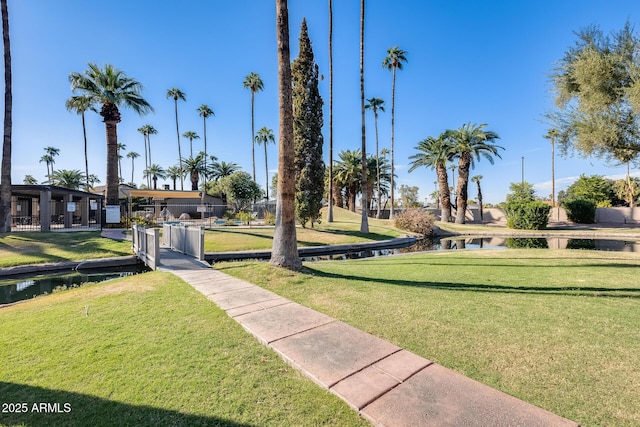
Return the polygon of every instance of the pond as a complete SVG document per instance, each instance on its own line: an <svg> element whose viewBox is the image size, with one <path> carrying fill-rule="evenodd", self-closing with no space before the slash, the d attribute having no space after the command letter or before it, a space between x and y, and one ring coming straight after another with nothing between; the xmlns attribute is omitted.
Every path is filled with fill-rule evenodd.
<svg viewBox="0 0 640 427"><path fill-rule="evenodd" d="M0 280L0 308L4 305L36 297L36 296L49 294L59 290L67 289L77 287L89 283L94 283L132 275L145 271L143 266L133 266L106 270L83 270L82 272L72 271L57 274L33 275L27 277L4 279Z"/></svg>
<svg viewBox="0 0 640 427"><path fill-rule="evenodd" d="M598 239L578 239L554 237L550 238L517 238L495 237L457 237L420 239L415 245L406 248L366 251L336 255L302 258L306 261L355 259L391 255L396 254L429 251L443 251L467 249L506 249L513 248L563 249L582 250L593 250L627 252L640 252L640 241L630 240Z"/></svg>

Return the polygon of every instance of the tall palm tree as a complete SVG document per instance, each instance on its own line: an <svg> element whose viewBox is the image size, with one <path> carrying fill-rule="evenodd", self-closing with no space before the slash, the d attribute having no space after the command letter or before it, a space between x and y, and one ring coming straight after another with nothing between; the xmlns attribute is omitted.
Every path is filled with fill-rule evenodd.
<svg viewBox="0 0 640 427"><path fill-rule="evenodd" d="M552 206L555 207L555 148L555 139L561 135L560 131L552 128L548 130L544 137L550 139L551 145L551 161L552 183Z"/></svg>
<svg viewBox="0 0 640 427"><path fill-rule="evenodd" d="M50 164L54 161L52 156L48 154L44 154L40 159L39 161L40 163L45 162L47 169L47 179L49 183L51 180Z"/></svg>
<svg viewBox="0 0 640 427"><path fill-rule="evenodd" d="M135 182L134 181L134 173L135 167L134 160L139 157L139 154L137 152L131 151L127 154L128 159L129 158L131 158L132 164L132 172L131 178L132 176L131 183Z"/></svg>
<svg viewBox="0 0 640 427"><path fill-rule="evenodd" d="M276 0L276 18L278 57L279 115L279 136L278 193L276 207L276 217L271 260L270 265L278 267L282 267L298 271L302 265L298 254L295 221L295 159L293 120L291 65L289 43L289 30L287 0ZM255 178L255 164L254 166L254 180Z"/></svg>
<svg viewBox="0 0 640 427"><path fill-rule="evenodd" d="M193 191L198 191L199 176L204 173L203 160L205 153L201 152L195 157L190 157L186 159L183 159L183 167L184 173L189 175L192 184L191 189Z"/></svg>
<svg viewBox="0 0 640 427"><path fill-rule="evenodd" d="M329 30L328 42L329 70L329 165L328 169L329 179L329 194L328 217L328 222L333 222L333 205L334 197L333 193L334 189L333 172L333 19L332 0L328 0Z"/></svg>
<svg viewBox="0 0 640 427"><path fill-rule="evenodd" d="M96 183L100 183L101 182L99 178L94 174L90 174L87 180L89 184L90 188L93 188Z"/></svg>
<svg viewBox="0 0 640 427"><path fill-rule="evenodd" d="M89 62L88 69L83 73L72 72L69 77L73 90L82 92L92 99L92 105L101 105L100 114L103 118L106 129L107 155L106 201L108 205L114 205L119 203L117 148L117 125L121 120L119 107L130 108L141 115L153 110L149 104L141 95L142 86L139 82L129 77L123 72L108 64L101 68L94 64Z"/></svg>
<svg viewBox="0 0 640 427"><path fill-rule="evenodd" d="M478 195L479 211L480 215L480 219L482 222L483 218L483 201L481 187L481 181L484 177L481 175L476 175L472 177L471 176L471 181L477 183Z"/></svg>
<svg viewBox="0 0 640 427"><path fill-rule="evenodd" d="M12 81L11 58L9 27L7 0L0 0L0 6L2 18L4 56L4 84L5 89L4 94L4 129L0 178L0 232L11 232L11 164L12 138Z"/></svg>
<svg viewBox="0 0 640 427"><path fill-rule="evenodd" d="M373 97L367 100L368 104L364 107L373 111L374 115L374 122L376 138L376 178L378 185L377 191L378 195L378 199L376 219L381 217L380 202L380 176L379 147L378 128L377 123L378 115L378 111L385 112L384 105L384 100L379 98Z"/></svg>
<svg viewBox="0 0 640 427"><path fill-rule="evenodd" d="M126 148L126 144L118 142L117 144L118 156L118 163L119 177L119 181L120 183L124 182L123 176L122 175L122 171L121 160L124 156L121 154Z"/></svg>
<svg viewBox="0 0 640 427"><path fill-rule="evenodd" d="M81 115L83 132L84 144L85 168L85 176L88 180L89 175L88 158L87 136L86 132L85 117L85 112L90 109L92 109L91 100L88 96L85 95L71 96L66 102L66 106L67 110L74 112L77 114ZM87 180L86 184L85 189L90 189L89 183Z"/></svg>
<svg viewBox="0 0 640 427"><path fill-rule="evenodd" d="M391 196L390 219L392 219L394 215L394 194L395 154L394 140L395 128L395 98L396 78L397 70L402 70L403 66L403 63L407 62L406 56L407 52L396 46L388 49L387 54L382 63L383 67L393 72L392 89L391 120Z"/></svg>
<svg viewBox="0 0 640 427"><path fill-rule="evenodd" d="M430 136L419 142L415 148L419 152L409 157L413 159L409 172L412 172L419 167L426 167L435 169L439 188L439 192L441 200L441 221L445 222L449 222L451 218L451 204L447 170L447 163L453 155L452 146L445 131L436 138Z"/></svg>
<svg viewBox="0 0 640 427"><path fill-rule="evenodd" d="M166 178L166 172L160 165L156 164L151 164L144 172L144 176L150 176L153 182L153 189L156 190L157 188L157 180Z"/></svg>
<svg viewBox="0 0 640 427"><path fill-rule="evenodd" d="M184 133L183 134L182 136L188 139L189 139L190 145L190 157L193 157L193 152L192 141L195 139L200 139L200 137L196 132L192 131L188 131Z"/></svg>
<svg viewBox="0 0 640 427"><path fill-rule="evenodd" d="M44 149L47 156L48 154L50 161L51 174L55 173L54 172L53 164L55 163L55 157L59 155L60 151L60 149L55 147L49 146L45 147Z"/></svg>
<svg viewBox="0 0 640 427"><path fill-rule="evenodd" d="M137 129L143 136L144 141L145 157L145 169L149 167L150 164L152 164L151 155L151 150L150 135L159 133L151 124L147 124ZM150 177L147 180L147 187L150 187Z"/></svg>
<svg viewBox="0 0 640 427"><path fill-rule="evenodd" d="M361 110L361 157L361 182L367 182L367 175L368 171L367 167L366 146L366 129L365 106L364 70L364 34L365 12L365 0L361 0L360 5L360 80ZM369 233L368 220L368 207L367 192L362 190L362 210L360 232L363 233Z"/></svg>
<svg viewBox="0 0 640 427"><path fill-rule="evenodd" d="M214 112L207 104L203 104L197 108L198 115L203 118L203 124L204 146L204 154L205 152L204 161L204 166L205 174L204 178L205 182L205 190L206 187L208 176L207 160L208 156L207 147L207 129L206 124L207 118L211 116L215 116Z"/></svg>
<svg viewBox="0 0 640 427"><path fill-rule="evenodd" d="M267 146L268 143L275 143L274 136L272 130L266 127L261 127L263 128L259 129L257 135L255 136L255 140L259 145L264 144L265 166L266 180L265 182L266 192L266 196L267 202L269 199L269 189L268 191L269 183L268 167Z"/></svg>
<svg viewBox="0 0 640 427"><path fill-rule="evenodd" d="M167 99L171 98L174 100L175 112L176 128L178 147L178 155L180 168L182 169L182 159L181 150L180 135L178 121L178 100L186 101L186 94L177 88L172 88L167 90L166 97ZM181 182L181 190L183 190L183 174L180 178Z"/></svg>
<svg viewBox="0 0 640 427"><path fill-rule="evenodd" d="M256 180L255 163L255 150L254 111L254 97L255 93L264 89L264 85L262 80L258 74L252 71L250 74L246 76L243 85L245 89L250 89L251 93L251 121L252 143L252 168L253 174L252 176L254 181Z"/></svg>
<svg viewBox="0 0 640 427"><path fill-rule="evenodd" d="M457 199L456 219L456 223L465 223L465 216L467 204L469 173L470 168L474 166L474 159L478 160L482 157L486 158L492 165L494 162L494 156L501 158L497 151L504 148L494 144L494 141L500 138L497 133L483 129L488 125L484 124L478 125L467 123L457 130L450 130L446 131L453 144L453 149L458 160L458 182L456 195Z"/></svg>
<svg viewBox="0 0 640 427"><path fill-rule="evenodd" d="M183 173L179 165L168 167L165 172L166 174L166 178L168 178L172 180L173 184L173 189L175 192L176 188L176 182L179 177L183 176Z"/></svg>

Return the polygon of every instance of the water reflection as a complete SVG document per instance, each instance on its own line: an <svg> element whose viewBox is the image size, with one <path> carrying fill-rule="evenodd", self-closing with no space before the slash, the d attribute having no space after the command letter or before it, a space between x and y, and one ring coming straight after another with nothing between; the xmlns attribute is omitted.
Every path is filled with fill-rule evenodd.
<svg viewBox="0 0 640 427"><path fill-rule="evenodd" d="M87 283L95 283L136 274L144 270L140 267L130 267L115 270L103 271L72 272L49 275L43 275L19 278L0 280L0 305L11 303L32 298L36 296L49 294L59 289L67 289L77 287Z"/></svg>

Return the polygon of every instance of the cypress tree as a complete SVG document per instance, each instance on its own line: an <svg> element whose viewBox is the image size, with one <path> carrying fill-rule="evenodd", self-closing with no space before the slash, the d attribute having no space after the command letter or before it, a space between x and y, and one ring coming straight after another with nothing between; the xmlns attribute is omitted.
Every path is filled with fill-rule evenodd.
<svg viewBox="0 0 640 427"><path fill-rule="evenodd" d="M323 159L323 137L322 133L323 119L322 107L323 102L318 89L318 79L319 73L317 64L315 64L313 52L307 29L306 19L303 18L299 40L299 56L292 64L292 84L296 181L296 189L295 206L297 218L304 228L309 221L313 225L320 222L324 183L325 166Z"/></svg>

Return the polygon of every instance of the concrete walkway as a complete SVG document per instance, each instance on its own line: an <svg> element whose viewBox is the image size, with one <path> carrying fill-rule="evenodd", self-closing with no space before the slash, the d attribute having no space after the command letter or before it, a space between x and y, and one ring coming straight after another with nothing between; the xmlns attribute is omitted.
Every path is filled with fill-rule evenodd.
<svg viewBox="0 0 640 427"><path fill-rule="evenodd" d="M284 359L318 384L341 398L364 417L378 426L579 426L575 423L484 385L376 337L323 314L288 300L252 284L212 269L206 264L170 251L162 254L160 270L171 272L188 283L225 311L258 339L281 355Z"/></svg>

